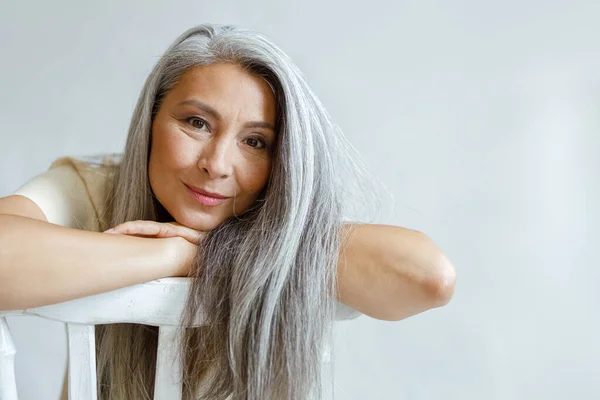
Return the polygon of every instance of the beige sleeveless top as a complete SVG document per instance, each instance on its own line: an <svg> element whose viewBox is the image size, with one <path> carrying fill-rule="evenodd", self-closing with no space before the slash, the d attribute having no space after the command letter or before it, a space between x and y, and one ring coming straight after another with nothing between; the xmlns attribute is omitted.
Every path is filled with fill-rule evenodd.
<svg viewBox="0 0 600 400"><path fill-rule="evenodd" d="M14 194L25 196L35 202L45 214L48 222L67 227L92 231L101 231L108 223L108 214L106 208L106 200L110 190L115 170L121 155L115 154L77 158L71 157L63 157L54 161L47 171L33 178L17 190Z"/></svg>

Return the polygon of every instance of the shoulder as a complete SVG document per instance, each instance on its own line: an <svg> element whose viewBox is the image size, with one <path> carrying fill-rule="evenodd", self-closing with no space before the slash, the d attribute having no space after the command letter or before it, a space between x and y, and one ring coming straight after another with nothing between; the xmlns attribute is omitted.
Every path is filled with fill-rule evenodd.
<svg viewBox="0 0 600 400"><path fill-rule="evenodd" d="M121 157L117 154L107 154L103 155L76 157L62 157L54 161L47 170L29 181L14 193L28 198L33 201L41 208L49 222L73 228L98 231L108 223L108 204L114 173Z"/></svg>
<svg viewBox="0 0 600 400"><path fill-rule="evenodd" d="M102 177L110 177L114 170L118 165L120 161L120 154L105 154L103 155L82 156L78 157L67 156L56 159L50 166L49 170L59 167L64 167L65 166L77 173L83 173L87 174L95 179L99 179Z"/></svg>
<svg viewBox="0 0 600 400"><path fill-rule="evenodd" d="M99 229L107 225L108 221L108 204L115 172L120 160L120 155L116 154L105 154L99 155L76 157L62 157L53 162L49 169L60 167L68 167L80 178L84 185L86 194L92 204L96 218L98 219Z"/></svg>

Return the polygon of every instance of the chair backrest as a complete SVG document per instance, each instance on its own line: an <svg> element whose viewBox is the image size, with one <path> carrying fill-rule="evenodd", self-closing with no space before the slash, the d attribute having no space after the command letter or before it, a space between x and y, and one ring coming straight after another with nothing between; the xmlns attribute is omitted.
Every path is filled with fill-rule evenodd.
<svg viewBox="0 0 600 400"><path fill-rule="evenodd" d="M5 317L23 315L36 316L66 323L68 340L68 399L97 400L95 345L95 325L100 324L125 323L134 323L159 326L159 334L154 399L181 399L181 372L177 361L178 343L177 330L189 288L190 278L166 278L52 305L17 311L0 311L0 400L17 400L16 386L14 370L15 347L11 337ZM202 325L202 316L200 316L196 325Z"/></svg>
<svg viewBox="0 0 600 400"><path fill-rule="evenodd" d="M14 367L16 351L5 317L22 315L36 316L66 323L68 340L68 399L87 400L97 400L95 345L95 324L134 323L159 326L154 399L181 400L182 379L178 361L179 341L178 328L192 278L172 278L161 279L116 290L52 305L23 310L9 311L0 311L0 400L17 400L17 394ZM339 302L335 320L353 319L359 313ZM201 326L205 316L199 315L194 326ZM329 355L328 348L325 355Z"/></svg>

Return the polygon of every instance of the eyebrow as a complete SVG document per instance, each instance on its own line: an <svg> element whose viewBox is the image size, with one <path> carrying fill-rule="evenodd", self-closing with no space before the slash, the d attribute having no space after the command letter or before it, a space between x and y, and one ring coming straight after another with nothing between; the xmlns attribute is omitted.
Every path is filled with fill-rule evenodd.
<svg viewBox="0 0 600 400"><path fill-rule="evenodd" d="M185 100L177 104L180 105L191 105L203 110L208 113L212 115L213 117L219 121L222 120L221 115L213 108L206 104L194 99L188 99L190 100ZM246 127L251 128L263 128L270 129L275 131L274 125L268 122L260 121L252 121L245 124Z"/></svg>

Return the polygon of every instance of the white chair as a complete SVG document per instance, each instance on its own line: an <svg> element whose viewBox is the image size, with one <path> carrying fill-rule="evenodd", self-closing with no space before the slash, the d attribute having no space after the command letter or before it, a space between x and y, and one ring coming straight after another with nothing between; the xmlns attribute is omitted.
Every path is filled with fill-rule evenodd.
<svg viewBox="0 0 600 400"><path fill-rule="evenodd" d="M112 291L57 304L16 311L0 311L0 400L17 400L17 394L14 367L16 351L5 317L18 315L36 316L66 323L68 339L68 399L85 400L97 400L95 345L95 324L134 323L158 326L159 332L154 399L181 400L181 372L178 361L179 339L177 333L181 315L183 311L190 284L190 278L165 278ZM351 319L361 314L339 302L335 320ZM203 316L199 315L195 326L202 325ZM329 355L329 348L325 354Z"/></svg>

